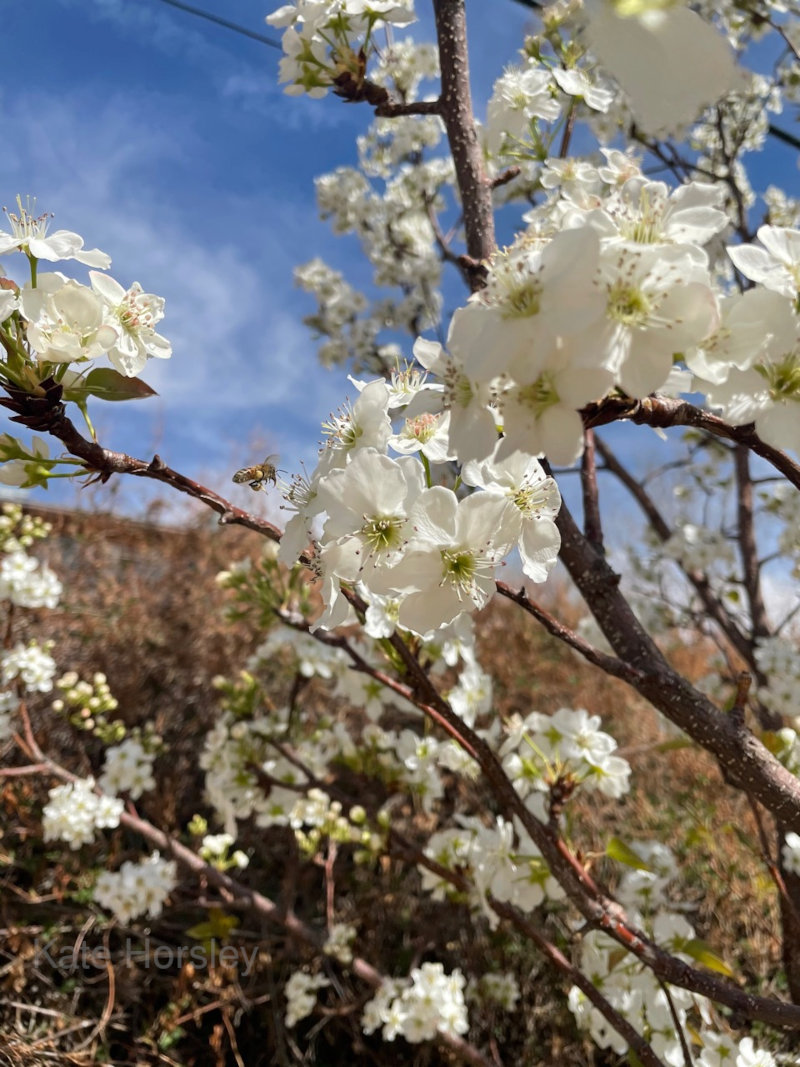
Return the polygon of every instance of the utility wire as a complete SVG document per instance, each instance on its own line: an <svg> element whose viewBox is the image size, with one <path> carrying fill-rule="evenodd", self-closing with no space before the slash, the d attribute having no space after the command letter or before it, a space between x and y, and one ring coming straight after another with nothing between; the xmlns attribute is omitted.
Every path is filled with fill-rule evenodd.
<svg viewBox="0 0 800 1067"><path fill-rule="evenodd" d="M180 0L157 0L160 2L230 30L273 48L282 51L282 45L274 39L256 32L209 12L199 9ZM778 140L800 150L800 138L771 124L769 124L769 133ZM513 1L532 10L540 10L543 5L539 0L515 0Z"/></svg>
<svg viewBox="0 0 800 1067"><path fill-rule="evenodd" d="M279 42L214 14L197 8L178 0L158 0L160 2L206 20L266 45L282 51L282 47Z"/></svg>

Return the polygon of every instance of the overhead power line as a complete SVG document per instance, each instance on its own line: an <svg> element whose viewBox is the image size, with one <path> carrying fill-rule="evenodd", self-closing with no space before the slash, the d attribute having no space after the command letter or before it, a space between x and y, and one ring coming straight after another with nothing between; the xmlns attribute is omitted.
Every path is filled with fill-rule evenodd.
<svg viewBox="0 0 800 1067"><path fill-rule="evenodd" d="M275 49L282 51L282 46L278 41L265 35L258 33L222 17L195 7L180 0L157 0L162 3L208 21L222 27ZM800 150L800 138L771 124L769 124L769 133L778 140ZM538 0L515 0L513 1L532 10L540 10L544 5Z"/></svg>
<svg viewBox="0 0 800 1067"><path fill-rule="evenodd" d="M209 12L197 8L178 0L158 0L160 2L201 18L278 50L282 51L281 43L265 35L256 32Z"/></svg>
<svg viewBox="0 0 800 1067"><path fill-rule="evenodd" d="M274 39L246 28L236 23L178 0L157 0L160 2L225 28L271 47L283 51L280 43ZM543 5L537 0L515 0L515 2L532 10L540 10Z"/></svg>

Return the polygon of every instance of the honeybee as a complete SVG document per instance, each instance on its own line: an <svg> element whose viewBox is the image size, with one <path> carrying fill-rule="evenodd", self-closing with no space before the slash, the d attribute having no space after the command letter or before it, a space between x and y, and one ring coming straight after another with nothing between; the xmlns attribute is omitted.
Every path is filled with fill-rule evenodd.
<svg viewBox="0 0 800 1067"><path fill-rule="evenodd" d="M249 483L251 489L255 491L266 488L267 483L277 484L277 469L274 463L279 457L275 454L271 454L261 463L242 468L233 475L232 481L238 484Z"/></svg>

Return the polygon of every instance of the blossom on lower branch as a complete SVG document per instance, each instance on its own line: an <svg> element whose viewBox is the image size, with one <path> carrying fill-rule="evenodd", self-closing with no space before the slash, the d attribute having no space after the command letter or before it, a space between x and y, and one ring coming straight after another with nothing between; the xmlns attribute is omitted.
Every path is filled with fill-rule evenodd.
<svg viewBox="0 0 800 1067"><path fill-rule="evenodd" d="M50 790L48 803L43 810L44 841L64 840L75 850L94 841L95 830L105 828L116 828L123 810L123 802L117 798L96 794L94 778L78 779Z"/></svg>
<svg viewBox="0 0 800 1067"><path fill-rule="evenodd" d="M95 900L102 906L113 912L119 921L124 923L140 916L156 917L161 914L165 900L177 883L177 869L175 861L162 859L158 851L154 851L149 857L138 863L125 861L118 872L102 872L97 879L94 891Z"/></svg>
<svg viewBox="0 0 800 1067"><path fill-rule="evenodd" d="M383 1039L391 1041L401 1035L411 1044L433 1039L439 1033L454 1036L466 1033L468 1029L467 1009L464 999L465 978L458 968L449 975L445 974L442 963L424 963L418 968L412 969L410 979L404 980L389 979L383 983L375 997L366 1004L362 1018L362 1028L367 1035L381 1027Z"/></svg>

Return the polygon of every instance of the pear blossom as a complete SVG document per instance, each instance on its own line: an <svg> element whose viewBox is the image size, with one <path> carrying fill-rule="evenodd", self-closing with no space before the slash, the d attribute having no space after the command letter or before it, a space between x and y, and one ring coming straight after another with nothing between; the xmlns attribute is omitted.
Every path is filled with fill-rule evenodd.
<svg viewBox="0 0 800 1067"><path fill-rule="evenodd" d="M71 259L95 268L106 269L111 265L111 258L98 249L84 250L84 241L78 234L65 230L58 230L48 236L47 230L52 216L48 214L34 215L36 202L29 199L23 207L22 198L17 196L18 215L5 210L12 230L11 234L0 232L0 254L20 250L34 258L52 262Z"/></svg>
<svg viewBox="0 0 800 1067"><path fill-rule="evenodd" d="M504 501L489 493L476 493L461 501L449 490L439 485L420 493L408 516L414 534L403 556L392 569L381 574L382 580L403 595L397 615L400 626L421 635L450 623L463 612L471 612L483 606L494 593L494 568L509 551L517 536L517 530ZM378 592L386 593L390 590L376 585Z"/></svg>
<svg viewBox="0 0 800 1067"><path fill-rule="evenodd" d="M53 571L20 549L5 553L0 561L0 598L7 599L21 607L34 608L44 607L53 608L57 606L62 590L62 585Z"/></svg>
<svg viewBox="0 0 800 1067"><path fill-rule="evenodd" d="M266 18L267 24L284 29L282 44L284 55L279 66L279 81L287 84L286 92L294 96L306 91L313 99L324 96L339 74L348 73L357 76L361 73L357 37L367 38L376 23L381 22L404 26L415 19L412 0L296 0L281 7Z"/></svg>
<svg viewBox="0 0 800 1067"><path fill-rule="evenodd" d="M148 858L138 863L125 861L118 872L101 872L94 887L94 899L103 907L113 912L119 922L126 923L140 916L157 918L162 912L165 900L178 883L177 866L174 860L164 860L158 851L154 851Z"/></svg>
<svg viewBox="0 0 800 1067"><path fill-rule="evenodd" d="M37 435L32 436L31 445L27 448L9 434L1 434L0 439L0 483L24 487L40 484L50 464L50 451L48 442ZM5 458L12 455L16 458Z"/></svg>
<svg viewBox="0 0 800 1067"><path fill-rule="evenodd" d="M592 81L585 70L554 68L552 74L554 80L562 91L569 95L581 98L587 106L597 111L606 112L609 108L614 98L614 92L607 84L602 85Z"/></svg>
<svg viewBox="0 0 800 1067"><path fill-rule="evenodd" d="M315 519L323 510L323 505L318 493L319 484L324 472L318 468L310 476L295 474L288 486L282 486L285 503L282 508L295 512L286 523L281 542L278 547L277 560L284 565L290 566L295 563L312 538L312 533Z"/></svg>
<svg viewBox="0 0 800 1067"><path fill-rule="evenodd" d="M539 118L549 121L557 119L561 111L561 105L553 90L552 74L547 70L532 63L525 68L511 67L495 82L487 111L488 147L493 154L498 153L506 141L517 142L524 139L533 118Z"/></svg>
<svg viewBox="0 0 800 1067"><path fill-rule="evenodd" d="M127 738L118 745L110 747L106 753L105 767L98 783L104 792L115 795L125 792L129 793L132 799L137 799L145 792L155 788L156 783L153 774L153 764L156 752L148 752L139 740L134 738Z"/></svg>
<svg viewBox="0 0 800 1067"><path fill-rule="evenodd" d="M795 832L791 831L785 834L784 841L781 851L781 855L783 867L792 874L800 875L800 836Z"/></svg>
<svg viewBox="0 0 800 1067"><path fill-rule="evenodd" d="M469 377L457 356L449 353L438 343L418 338L413 347L414 356L421 365L436 375L442 383L441 409L450 411L448 451L464 462L470 459L482 459L491 453L497 440L497 430L495 418L489 407L493 392L488 382L480 382ZM431 412L431 398L417 397L406 409L406 419L415 418L418 414Z"/></svg>
<svg viewBox="0 0 800 1067"><path fill-rule="evenodd" d="M739 271L746 277L796 302L800 293L800 230L764 225L758 229L757 236L764 248L752 244L728 246L728 255Z"/></svg>
<svg viewBox="0 0 800 1067"><path fill-rule="evenodd" d="M467 1011L464 999L465 978L458 969L447 975L441 963L427 962L412 970L409 980L385 980L374 997L365 1006L362 1018L362 1028L368 1034L381 1027L384 1040L391 1041L401 1035L411 1044L434 1039L439 1032L453 1036L466 1033L468 1029Z"/></svg>
<svg viewBox="0 0 800 1067"><path fill-rule="evenodd" d="M323 953L336 959L341 963L348 964L353 961L353 953L351 945L357 934L357 930L354 926L344 923L334 923L329 928L326 940L323 946Z"/></svg>
<svg viewBox="0 0 800 1067"><path fill-rule="evenodd" d="M19 297L16 289L0 288L0 324L6 321L19 307Z"/></svg>
<svg viewBox="0 0 800 1067"><path fill-rule="evenodd" d="M648 133L672 131L692 121L705 106L715 102L735 86L737 72L731 49L721 35L698 15L679 2L666 5L660 0L643 0L636 4L625 5L615 0L587 0L586 11L588 18L586 37L590 48L627 93L638 125Z"/></svg>
<svg viewBox="0 0 800 1067"><path fill-rule="evenodd" d="M353 581L367 567L391 566L402 552L410 534L408 527L408 511L423 488L421 465L412 459L394 460L374 450L365 448L357 451L346 468L334 470L321 481L319 491L320 502L328 516L323 531L322 559L336 557L335 572L343 579ZM362 573L362 579L369 587L370 581L367 573Z"/></svg>
<svg viewBox="0 0 800 1067"><path fill-rule="evenodd" d="M398 432L389 439L389 447L396 452L407 455L419 452L431 463L440 463L453 460L457 457L451 452L449 443L450 429L450 411L439 411L437 412L420 412L412 417L406 417Z"/></svg>
<svg viewBox="0 0 800 1067"><path fill-rule="evenodd" d="M752 1038L746 1037L741 1040L739 1044L737 1058L736 1056L735 1067L776 1067L776 1062L774 1057L766 1050L756 1048Z"/></svg>
<svg viewBox="0 0 800 1067"><path fill-rule="evenodd" d="M519 530L517 546L522 560L523 571L533 582L545 581L556 562L561 541L555 520L561 505L561 498L555 481L546 475L538 461L528 454L517 451L498 462L494 457L481 463L471 462L464 466L462 477L466 483L503 496L515 511Z"/></svg>
<svg viewBox="0 0 800 1067"><path fill-rule="evenodd" d="M150 357L169 358L172 351L170 343L155 331L154 327L164 316L164 299L154 295L145 293L137 281L127 290L111 277L95 271L89 271L92 287L106 306L106 315L118 334L115 341L108 349L108 355L115 368L123 375L134 377L142 370Z"/></svg>
<svg viewBox="0 0 800 1067"><path fill-rule="evenodd" d="M600 243L594 230L586 226L560 232L546 243L525 235L512 246L494 257L484 290L454 314L448 336L448 348L460 361L469 377L483 382L506 372L520 382L530 382L558 346L558 336L592 328L603 316L603 296L594 282L599 263Z"/></svg>
<svg viewBox="0 0 800 1067"><path fill-rule="evenodd" d="M560 344L532 380L520 383L511 383L500 398L504 429L504 437L495 457L499 462L517 451L546 456L553 464L571 466L581 453L583 446L583 423L578 411L587 403L602 398L613 385L613 373L603 366L587 364L587 360L592 361L593 353L573 338L570 345Z"/></svg>
<svg viewBox="0 0 800 1067"><path fill-rule="evenodd" d="M718 327L719 311L707 271L690 253L679 249L661 248L658 253L624 249L605 260L601 272L607 303L605 328L586 342L596 344L603 359L616 370L619 385L631 396L641 398L661 388L669 377L674 357L699 344Z"/></svg>
<svg viewBox="0 0 800 1067"><path fill-rule="evenodd" d="M371 448L383 453L391 436L392 429L388 411L389 396L386 384L383 380L374 380L364 387L356 401L336 414L332 414L323 428L328 438L321 462L322 472L345 466L351 453L359 449Z"/></svg>
<svg viewBox="0 0 800 1067"><path fill-rule="evenodd" d="M733 294L720 300L720 321L715 330L694 349L688 349L684 354L685 363L695 376L713 384L724 382L732 369L747 370L762 357L769 358L769 351L783 351L792 348L797 327L791 301L784 296L765 288L756 287L739 294ZM769 324L769 330L765 333L765 324Z"/></svg>
<svg viewBox="0 0 800 1067"><path fill-rule="evenodd" d="M19 642L13 649L7 650L0 655L0 676L4 684L18 677L28 692L50 692L53 687L53 680L56 670L55 660L43 648L34 641L25 646Z"/></svg>
<svg viewBox="0 0 800 1067"><path fill-rule="evenodd" d="M54 788L49 791L49 800L43 811L43 835L45 841L56 840L65 840L73 851L93 841L97 829L117 827L124 806L122 801L111 797L98 795L94 789L94 778L79 779Z"/></svg>
<svg viewBox="0 0 800 1067"><path fill-rule="evenodd" d="M766 443L780 449L800 450L800 326L798 326L789 348L777 346L786 343L783 337L776 335L768 339L758 361L746 370L732 370L726 381L706 389L708 404L722 408L726 420L736 426L754 422L757 433Z"/></svg>
<svg viewBox="0 0 800 1067"><path fill-rule="evenodd" d="M36 288L25 286L20 293L20 309L27 322L26 331L28 340L42 361L57 363L81 362L95 358L114 346L118 338L118 331L104 319L104 303L92 290L59 273L48 273L38 275Z"/></svg>
<svg viewBox="0 0 800 1067"><path fill-rule="evenodd" d="M600 234L604 250L620 241L642 246L675 245L704 265L709 261L702 247L728 225L728 217L724 209L724 192L720 186L696 181L688 182L671 190L662 182L650 180L638 174L625 181L619 190L601 207L589 213L584 220Z"/></svg>

